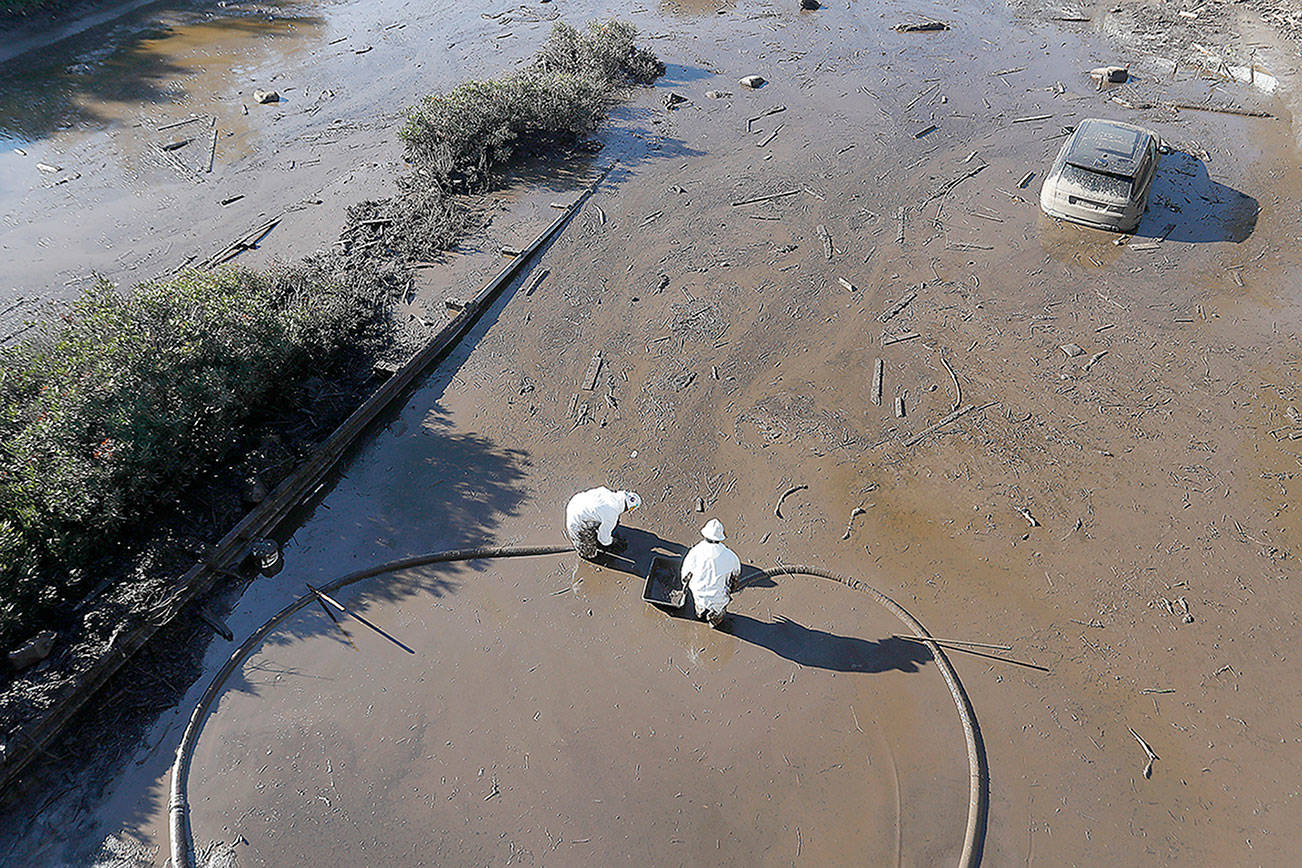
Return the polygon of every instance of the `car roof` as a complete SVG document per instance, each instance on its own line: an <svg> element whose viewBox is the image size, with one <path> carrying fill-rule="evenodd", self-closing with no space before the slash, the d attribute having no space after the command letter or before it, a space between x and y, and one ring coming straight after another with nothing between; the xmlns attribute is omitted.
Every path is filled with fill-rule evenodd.
<svg viewBox="0 0 1302 868"><path fill-rule="evenodd" d="M1086 119L1080 123L1069 145L1066 162L1080 168L1133 179L1138 171L1146 146L1154 136L1151 132L1129 124L1101 119Z"/></svg>

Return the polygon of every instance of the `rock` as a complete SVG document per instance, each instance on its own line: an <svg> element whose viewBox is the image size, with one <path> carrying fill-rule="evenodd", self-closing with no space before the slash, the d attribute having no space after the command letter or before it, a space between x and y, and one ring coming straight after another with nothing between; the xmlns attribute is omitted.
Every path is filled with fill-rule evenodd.
<svg viewBox="0 0 1302 868"><path fill-rule="evenodd" d="M896 25L894 29L898 32L927 32L946 31L950 28L947 23L936 21L918 23L904 23Z"/></svg>
<svg viewBox="0 0 1302 868"><path fill-rule="evenodd" d="M663 102L666 108L671 110L681 104L686 103L690 100L679 94L670 92L663 97Z"/></svg>
<svg viewBox="0 0 1302 868"><path fill-rule="evenodd" d="M748 75L739 79L739 84L745 87L753 89L757 89L766 84L766 80L762 76L756 75Z"/></svg>
<svg viewBox="0 0 1302 868"><path fill-rule="evenodd" d="M46 630L38 634L14 651L9 652L8 659L11 666L17 671L23 670L45 659L52 651L57 635L53 630Z"/></svg>
<svg viewBox="0 0 1302 868"><path fill-rule="evenodd" d="M254 90L253 95L255 102L262 104L276 103L280 101L280 97L277 91Z"/></svg>
<svg viewBox="0 0 1302 868"><path fill-rule="evenodd" d="M820 8L820 3L816 0L800 0L799 4L800 10L816 10Z"/></svg>
<svg viewBox="0 0 1302 868"><path fill-rule="evenodd" d="M1125 83L1129 78L1128 66L1117 66L1113 65L1092 69L1089 74L1093 78L1101 82L1114 83Z"/></svg>
<svg viewBox="0 0 1302 868"><path fill-rule="evenodd" d="M1084 350L1073 343L1068 343L1060 346L1060 350L1069 358L1076 357L1084 354Z"/></svg>
<svg viewBox="0 0 1302 868"><path fill-rule="evenodd" d="M728 98L733 95L729 92L718 90L710 90L705 93L707 98L716 99L721 99Z"/></svg>

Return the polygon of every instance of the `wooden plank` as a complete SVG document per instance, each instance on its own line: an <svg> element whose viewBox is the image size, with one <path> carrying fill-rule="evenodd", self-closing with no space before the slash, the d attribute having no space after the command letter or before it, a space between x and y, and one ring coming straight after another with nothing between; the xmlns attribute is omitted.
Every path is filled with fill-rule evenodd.
<svg viewBox="0 0 1302 868"><path fill-rule="evenodd" d="M600 352L593 355L580 383L580 389L583 391L590 391L594 390L602 365L602 357Z"/></svg>
<svg viewBox="0 0 1302 868"><path fill-rule="evenodd" d="M875 363L871 399L873 404L880 406L882 399L882 393L884 369L884 360L878 357Z"/></svg>

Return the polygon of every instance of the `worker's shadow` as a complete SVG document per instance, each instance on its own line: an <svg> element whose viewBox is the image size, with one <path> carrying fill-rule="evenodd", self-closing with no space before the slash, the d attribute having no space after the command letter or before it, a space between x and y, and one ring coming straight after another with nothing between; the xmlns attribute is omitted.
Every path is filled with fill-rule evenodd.
<svg viewBox="0 0 1302 868"><path fill-rule="evenodd" d="M725 626L726 631L739 639L768 649L779 656L805 666L841 672L858 672L873 673L889 671L916 672L922 664L933 658L929 649L923 644L892 637L878 640L870 640L840 635L804 626L784 616L778 616L773 622L766 622L744 615L732 614Z"/></svg>

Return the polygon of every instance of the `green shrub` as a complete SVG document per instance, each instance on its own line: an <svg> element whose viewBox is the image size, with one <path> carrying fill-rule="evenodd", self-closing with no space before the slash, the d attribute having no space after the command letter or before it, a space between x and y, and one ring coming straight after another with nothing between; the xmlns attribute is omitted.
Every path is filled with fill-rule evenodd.
<svg viewBox="0 0 1302 868"><path fill-rule="evenodd" d="M623 22L593 22L584 33L558 22L530 69L499 80L469 82L446 93L429 95L411 112L402 133L411 159L431 182L443 187L460 183L483 183L493 169L507 162L517 144L553 137L570 141L593 130L609 109L618 86L649 82L663 72L663 65L651 54L634 46L635 28Z"/></svg>
<svg viewBox="0 0 1302 868"><path fill-rule="evenodd" d="M323 258L263 273L228 268L212 272L190 271L168 280L143 284L127 295L102 282L85 293L66 316L32 340L3 352L0 370L0 643L9 643L30 615L75 600L81 574L92 560L107 553L110 542L165 502L176 498L202 472L211 468L241 439L243 421L275 404L296 382L346 353L385 308L385 281L339 271L334 260Z"/></svg>

